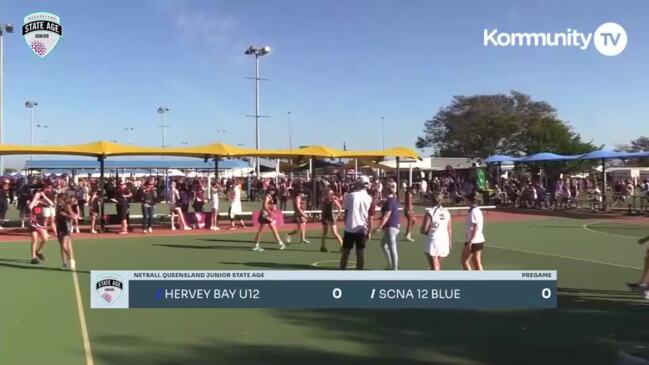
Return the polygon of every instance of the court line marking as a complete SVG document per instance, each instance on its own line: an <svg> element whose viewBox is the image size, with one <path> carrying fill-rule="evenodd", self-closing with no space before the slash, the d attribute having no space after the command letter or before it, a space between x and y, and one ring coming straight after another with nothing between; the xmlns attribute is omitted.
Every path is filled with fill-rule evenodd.
<svg viewBox="0 0 649 365"><path fill-rule="evenodd" d="M75 292L77 308L78 310L80 323L82 338L86 361L86 365L94 365L94 360L92 354L91 346L88 333L87 326L83 304L81 296L79 283L78 280L78 275L75 266L72 270L73 281ZM70 241L70 251L71 259L76 262L73 249L72 241Z"/></svg>
<svg viewBox="0 0 649 365"><path fill-rule="evenodd" d="M564 259L605 265L623 268L630 269L638 270L642 271L643 269L639 267L632 266L612 263L603 261L580 258L569 256L533 251L511 248L494 245L489 244L484 247L487 248L492 247L494 248L516 252L546 256Z"/></svg>
<svg viewBox="0 0 649 365"><path fill-rule="evenodd" d="M338 264L341 262L338 260L322 260L324 261L320 261L314 262L310 265L316 267L320 267L321 264L326 263L333 263ZM356 267L356 261L350 260L348 262L348 267ZM354 264L353 265L353 266L350 265Z"/></svg>
<svg viewBox="0 0 649 365"><path fill-rule="evenodd" d="M583 225L581 227L587 231L601 234L615 236L619 237L628 238L640 239L642 237L627 235L614 233L598 231L599 230L591 229L589 226L593 224L602 223L610 223L612 222L602 221L597 221L593 222L587 223Z"/></svg>

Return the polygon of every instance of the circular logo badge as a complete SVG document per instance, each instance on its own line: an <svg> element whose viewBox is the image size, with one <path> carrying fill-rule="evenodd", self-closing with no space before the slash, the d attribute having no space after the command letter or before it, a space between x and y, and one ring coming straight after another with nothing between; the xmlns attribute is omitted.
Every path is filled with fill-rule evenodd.
<svg viewBox="0 0 649 365"><path fill-rule="evenodd" d="M597 50L602 54L606 56L615 56L623 52L627 44L628 40L626 31L621 25L611 22L600 25L596 30L594 36L594 44Z"/></svg>

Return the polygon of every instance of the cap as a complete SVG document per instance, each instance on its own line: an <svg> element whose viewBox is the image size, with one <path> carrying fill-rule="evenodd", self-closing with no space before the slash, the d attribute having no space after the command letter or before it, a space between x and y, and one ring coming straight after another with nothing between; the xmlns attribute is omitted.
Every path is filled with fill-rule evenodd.
<svg viewBox="0 0 649 365"><path fill-rule="evenodd" d="M357 184L366 187L368 187L370 183L369 177L365 176L360 176L357 180Z"/></svg>

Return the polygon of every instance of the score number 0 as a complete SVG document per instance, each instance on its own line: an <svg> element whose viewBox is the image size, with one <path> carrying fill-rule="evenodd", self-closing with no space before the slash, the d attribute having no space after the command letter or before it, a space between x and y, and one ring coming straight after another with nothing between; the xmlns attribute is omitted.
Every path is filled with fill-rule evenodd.
<svg viewBox="0 0 649 365"><path fill-rule="evenodd" d="M342 296L342 290L339 288L334 288L332 292L332 295L334 299L340 299Z"/></svg>
<svg viewBox="0 0 649 365"><path fill-rule="evenodd" d="M543 288L541 292L541 295L543 299L547 299L551 298L552 294L552 293L551 289L547 288Z"/></svg>

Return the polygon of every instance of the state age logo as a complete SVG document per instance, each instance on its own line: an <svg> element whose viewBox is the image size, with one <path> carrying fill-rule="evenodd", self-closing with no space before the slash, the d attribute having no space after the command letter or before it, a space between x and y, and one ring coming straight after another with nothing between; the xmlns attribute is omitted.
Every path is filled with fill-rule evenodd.
<svg viewBox="0 0 649 365"><path fill-rule="evenodd" d="M45 12L36 12L28 15L24 17L24 24L22 28L22 34L28 46L39 58L43 59L54 50L63 34L60 19L57 15Z"/></svg>
<svg viewBox="0 0 649 365"><path fill-rule="evenodd" d="M123 286L122 279L120 276L112 274L108 274L101 276L97 279L96 288L97 293L109 304L111 304L118 300L122 292Z"/></svg>

